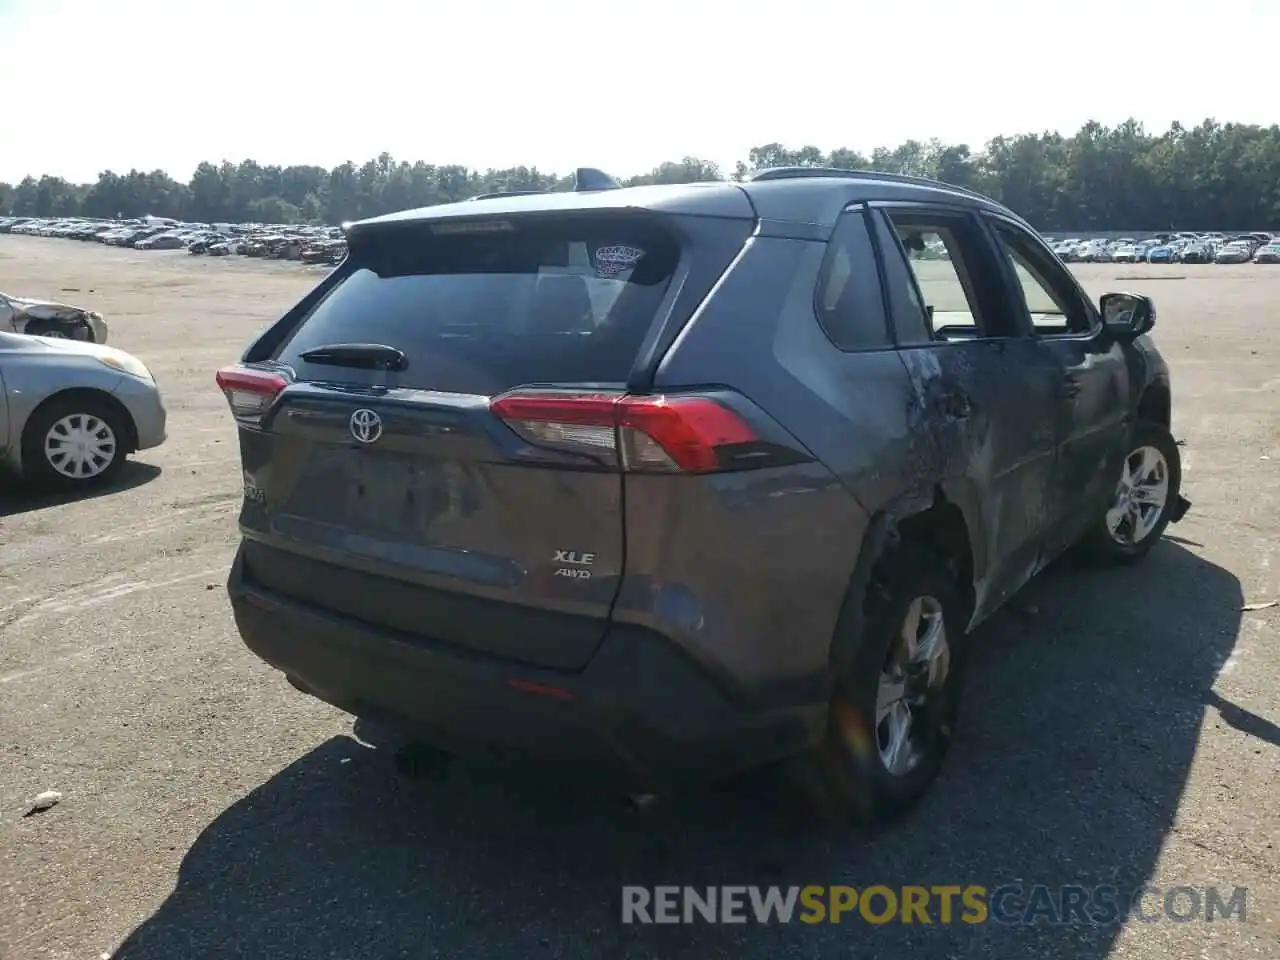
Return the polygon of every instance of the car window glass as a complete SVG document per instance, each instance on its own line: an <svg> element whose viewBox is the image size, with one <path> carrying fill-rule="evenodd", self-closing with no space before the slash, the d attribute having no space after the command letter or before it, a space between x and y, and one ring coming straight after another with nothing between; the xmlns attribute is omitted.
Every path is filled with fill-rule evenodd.
<svg viewBox="0 0 1280 960"><path fill-rule="evenodd" d="M890 345L885 319L878 274L864 215L861 210L852 210L843 215L833 234L818 278L815 307L819 323L835 345L846 351L881 348Z"/></svg>
<svg viewBox="0 0 1280 960"><path fill-rule="evenodd" d="M1032 326L1039 336L1087 333L1093 325L1092 317L1069 279L1060 275L1061 269L1042 254L1032 240L1021 231L1004 222L996 222L994 226L1001 250L1008 259L1022 291Z"/></svg>
<svg viewBox="0 0 1280 960"><path fill-rule="evenodd" d="M980 335L980 306L975 273L958 238L966 218L889 211L887 215L892 223L922 299L931 334L934 339L970 338Z"/></svg>
<svg viewBox="0 0 1280 960"><path fill-rule="evenodd" d="M682 251L678 237L649 222L624 215L532 220L507 229L436 235L424 227L407 238L393 230L367 237L351 254L335 287L307 313L273 357L293 368L297 378L385 383L394 386L490 395L527 383L621 382L628 376L642 340L654 322ZM392 373L316 364L301 355L319 345L347 342L384 343L402 350L408 360L403 370Z"/></svg>
<svg viewBox="0 0 1280 960"><path fill-rule="evenodd" d="M933 340L924 305L896 234L885 217L878 210L873 218L875 239L881 253L896 343L901 346L929 343Z"/></svg>

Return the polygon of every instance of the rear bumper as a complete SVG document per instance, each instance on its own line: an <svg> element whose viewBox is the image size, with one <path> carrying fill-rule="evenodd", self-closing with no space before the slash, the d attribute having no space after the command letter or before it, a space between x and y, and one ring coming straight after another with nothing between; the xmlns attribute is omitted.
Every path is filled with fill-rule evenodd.
<svg viewBox="0 0 1280 960"><path fill-rule="evenodd" d="M227 585L239 633L250 650L311 694L355 716L376 720L448 752L530 764L562 776L638 793L716 779L803 751L820 737L826 722L826 703L757 711L736 707L710 679L668 643L615 625L584 671L571 673L533 668L404 635L298 603L263 588L246 577L242 555L238 551Z"/></svg>

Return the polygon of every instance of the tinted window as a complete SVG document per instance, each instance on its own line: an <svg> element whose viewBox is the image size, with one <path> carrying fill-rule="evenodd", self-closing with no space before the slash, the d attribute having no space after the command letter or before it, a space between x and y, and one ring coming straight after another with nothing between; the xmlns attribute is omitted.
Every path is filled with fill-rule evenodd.
<svg viewBox="0 0 1280 960"><path fill-rule="evenodd" d="M371 383L490 395L521 384L615 382L625 380L679 261L680 245L651 221L613 216L536 222L501 221L485 232L435 234L429 225L394 228L353 240L344 280L311 312L276 354L306 379ZM320 345L353 342L386 344L406 352L407 369L393 374L307 363L298 354Z"/></svg>
<svg viewBox="0 0 1280 960"><path fill-rule="evenodd" d="M889 346L878 273L863 212L855 209L843 215L834 232L819 276L815 304L818 319L828 336L840 349L849 351Z"/></svg>

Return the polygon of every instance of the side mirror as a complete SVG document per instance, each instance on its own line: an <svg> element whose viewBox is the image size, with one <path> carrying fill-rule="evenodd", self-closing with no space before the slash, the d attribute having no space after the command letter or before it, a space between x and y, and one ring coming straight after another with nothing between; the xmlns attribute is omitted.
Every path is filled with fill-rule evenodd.
<svg viewBox="0 0 1280 960"><path fill-rule="evenodd" d="M1105 327L1116 339L1131 340L1149 332L1155 324L1156 314L1153 301L1149 297L1128 293L1107 293L1100 298L1100 309Z"/></svg>

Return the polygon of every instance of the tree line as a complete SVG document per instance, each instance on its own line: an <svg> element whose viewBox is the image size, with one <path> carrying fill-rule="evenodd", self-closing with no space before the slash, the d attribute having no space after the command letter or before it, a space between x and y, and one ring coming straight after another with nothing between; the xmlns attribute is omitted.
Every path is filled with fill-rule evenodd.
<svg viewBox="0 0 1280 960"><path fill-rule="evenodd" d="M625 180L630 185L745 179L753 170L783 165L826 166L921 175L978 190L1008 205L1042 230L1175 229L1270 229L1280 227L1280 127L1222 123L1209 119L1190 129L1176 123L1160 135L1149 133L1134 119L1112 128L1092 121L1070 136L1055 132L995 137L977 152L964 144L909 140L895 148L879 148L866 155L842 147L825 153L815 145L793 149L775 142L755 147L730 170L690 156ZM385 153L361 165L348 162L336 167L263 165L251 160L199 164L189 181L182 183L163 171L102 172L95 183L75 184L55 176L28 177L15 185L0 183L0 211L18 216L111 218L153 215L200 222L337 223L393 211L453 201L497 190L562 190L571 188L573 178L528 167L483 170L398 160Z"/></svg>

